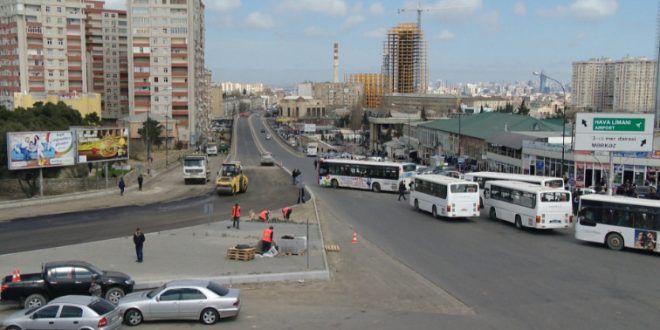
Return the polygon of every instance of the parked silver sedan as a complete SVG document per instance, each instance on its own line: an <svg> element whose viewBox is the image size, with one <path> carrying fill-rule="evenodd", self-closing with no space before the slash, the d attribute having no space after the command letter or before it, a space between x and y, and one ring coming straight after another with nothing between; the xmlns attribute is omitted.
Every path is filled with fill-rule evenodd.
<svg viewBox="0 0 660 330"><path fill-rule="evenodd" d="M240 310L240 291L236 289L229 289L207 280L176 280L151 291L138 292L127 295L119 301L119 307L127 325L135 326L145 321L158 320L198 320L207 325L213 324L222 318L233 317L237 316Z"/></svg>
<svg viewBox="0 0 660 330"><path fill-rule="evenodd" d="M109 330L120 329L122 324L122 318L119 312L119 308L103 298L88 296L69 295L54 299L44 306L16 312L0 323L0 328L11 330L36 329L55 329L70 330L88 329Z"/></svg>

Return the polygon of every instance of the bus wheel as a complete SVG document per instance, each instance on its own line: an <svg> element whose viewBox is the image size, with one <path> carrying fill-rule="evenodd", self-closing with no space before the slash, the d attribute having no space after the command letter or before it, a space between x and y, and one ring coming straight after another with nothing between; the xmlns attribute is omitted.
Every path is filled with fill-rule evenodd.
<svg viewBox="0 0 660 330"><path fill-rule="evenodd" d="M620 234L616 233L610 233L606 238L606 244L609 248L613 250L618 251L622 250L624 246L624 242L623 238Z"/></svg>
<svg viewBox="0 0 660 330"><path fill-rule="evenodd" d="M372 190L377 193L379 193L381 190L380 184L378 183L374 183L372 186Z"/></svg>
<svg viewBox="0 0 660 330"><path fill-rule="evenodd" d="M335 189L339 187L338 181L335 179L334 178L331 182L331 183L332 188L336 188Z"/></svg>
<svg viewBox="0 0 660 330"><path fill-rule="evenodd" d="M516 215L515 220L515 225L517 229L522 230L523 228L523 227L520 216L518 215Z"/></svg>
<svg viewBox="0 0 660 330"><path fill-rule="evenodd" d="M489 216L491 220L497 220L495 208L493 207L492 206L489 212Z"/></svg>
<svg viewBox="0 0 660 330"><path fill-rule="evenodd" d="M438 217L437 213L437 209L435 205L433 205L432 210L432 214L433 218L437 218Z"/></svg>
<svg viewBox="0 0 660 330"><path fill-rule="evenodd" d="M417 211L419 211L419 208L418 201L419 200L415 199L414 204L414 209Z"/></svg>

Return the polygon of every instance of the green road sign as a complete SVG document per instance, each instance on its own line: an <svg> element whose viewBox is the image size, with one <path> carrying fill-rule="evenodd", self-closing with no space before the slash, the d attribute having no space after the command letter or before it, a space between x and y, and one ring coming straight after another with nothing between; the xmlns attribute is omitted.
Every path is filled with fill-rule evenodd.
<svg viewBox="0 0 660 330"><path fill-rule="evenodd" d="M593 120L593 131L612 132L645 132L645 118L616 118L594 117Z"/></svg>

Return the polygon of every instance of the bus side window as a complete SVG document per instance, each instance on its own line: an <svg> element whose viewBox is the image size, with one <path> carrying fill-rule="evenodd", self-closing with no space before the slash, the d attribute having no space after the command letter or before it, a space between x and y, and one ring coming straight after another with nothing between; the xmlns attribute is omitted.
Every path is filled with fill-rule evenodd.
<svg viewBox="0 0 660 330"><path fill-rule="evenodd" d="M594 211L590 208L583 208L579 213L578 221L579 220L581 225L586 226L596 226L596 221Z"/></svg>
<svg viewBox="0 0 660 330"><path fill-rule="evenodd" d="M490 197L490 191L487 187L484 191L484 197L485 199L489 199Z"/></svg>

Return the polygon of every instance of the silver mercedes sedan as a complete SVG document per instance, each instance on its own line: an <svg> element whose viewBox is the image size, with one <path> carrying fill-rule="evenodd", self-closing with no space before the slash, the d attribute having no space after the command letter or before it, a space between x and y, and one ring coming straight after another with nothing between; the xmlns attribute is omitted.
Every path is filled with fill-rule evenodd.
<svg viewBox="0 0 660 330"><path fill-rule="evenodd" d="M237 316L240 310L240 289L228 289L214 282L206 280L175 280L151 291L136 292L125 296L118 303L121 315L125 317L125 323L133 327L145 321L158 320L198 320L207 325L213 324L220 319Z"/></svg>
<svg viewBox="0 0 660 330"><path fill-rule="evenodd" d="M0 329L22 330L23 329L57 329L68 330L90 329L109 330L120 329L122 324L121 315L117 306L102 298L90 296L69 295L58 298L51 301L46 305L16 312L0 323Z"/></svg>

